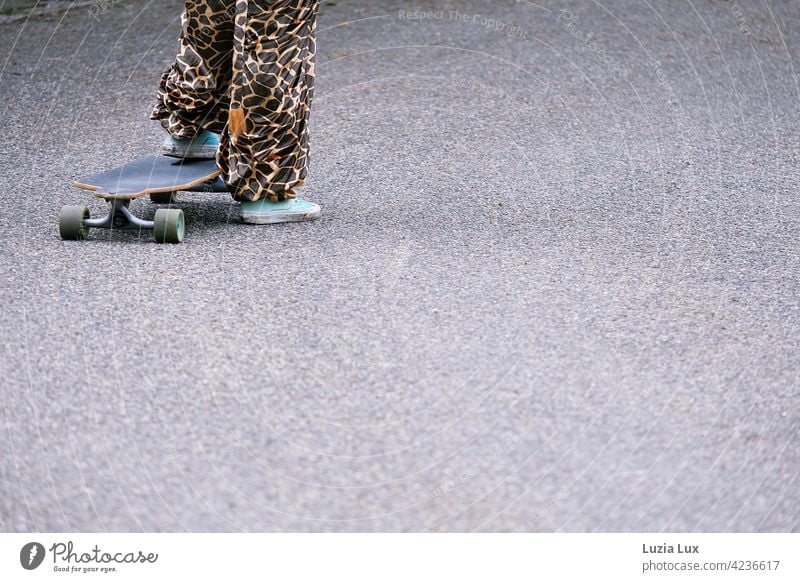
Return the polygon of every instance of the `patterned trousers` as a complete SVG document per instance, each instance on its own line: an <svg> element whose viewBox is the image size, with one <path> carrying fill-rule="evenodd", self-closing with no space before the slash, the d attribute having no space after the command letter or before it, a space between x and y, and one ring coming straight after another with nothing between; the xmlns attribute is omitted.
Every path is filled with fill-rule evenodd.
<svg viewBox="0 0 800 582"><path fill-rule="evenodd" d="M202 129L222 134L217 160L224 178L236 200L257 200L265 197L276 202L295 197L294 189L303 185L309 167L308 121L313 94L316 20L319 0L186 0L180 39L180 49L175 62L162 76L156 105L152 114L174 138L192 138Z"/></svg>

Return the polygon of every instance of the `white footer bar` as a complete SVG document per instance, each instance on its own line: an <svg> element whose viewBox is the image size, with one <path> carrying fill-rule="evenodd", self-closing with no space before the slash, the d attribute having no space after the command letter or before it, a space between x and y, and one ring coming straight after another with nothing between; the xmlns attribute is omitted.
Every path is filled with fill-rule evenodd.
<svg viewBox="0 0 800 582"><path fill-rule="evenodd" d="M404 581L472 581L531 582L536 580L707 581L767 580L776 582L800 580L800 534L5 534L0 536L0 580L73 580L154 581L163 580L298 581L345 580L349 582Z"/></svg>

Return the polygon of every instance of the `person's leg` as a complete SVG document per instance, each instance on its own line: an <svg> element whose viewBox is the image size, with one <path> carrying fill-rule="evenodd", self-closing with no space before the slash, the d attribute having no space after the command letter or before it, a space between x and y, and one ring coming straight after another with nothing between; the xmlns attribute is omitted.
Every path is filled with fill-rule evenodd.
<svg viewBox="0 0 800 582"><path fill-rule="evenodd" d="M234 29L235 0L186 0L180 39L180 49L174 64L163 74L158 92L157 103L150 118L158 120L171 136L181 140L192 139L204 130L220 134L227 123ZM215 144L211 157L217 152Z"/></svg>
<svg viewBox="0 0 800 582"><path fill-rule="evenodd" d="M242 217L249 222L259 222L253 213L266 204L257 207L247 202L260 201L283 204L269 207L275 210L285 207L301 209L297 203L295 189L303 185L308 171L308 121L314 86L315 35L318 0L236 0L233 71L228 128L223 133L218 159L223 178L229 186L235 199L243 202ZM302 220L316 217L320 208L314 204L317 210L288 220ZM284 220L263 220L263 222L278 222Z"/></svg>

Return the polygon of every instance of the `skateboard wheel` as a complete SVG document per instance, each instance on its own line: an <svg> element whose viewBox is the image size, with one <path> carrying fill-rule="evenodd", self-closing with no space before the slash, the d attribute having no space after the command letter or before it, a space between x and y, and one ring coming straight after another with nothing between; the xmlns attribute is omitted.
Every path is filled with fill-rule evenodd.
<svg viewBox="0 0 800 582"><path fill-rule="evenodd" d="M86 226L85 221L91 216L88 207L84 206L63 206L60 212L59 221L59 228L60 236L65 240L82 240L87 238L89 228Z"/></svg>
<svg viewBox="0 0 800 582"><path fill-rule="evenodd" d="M175 192L165 192L163 193L151 193L149 196L152 203L157 204L169 204L175 202Z"/></svg>
<svg viewBox="0 0 800 582"><path fill-rule="evenodd" d="M162 243L181 243L184 237L185 225L184 214L182 210L178 209L160 209L156 211L154 219L154 235L157 242Z"/></svg>

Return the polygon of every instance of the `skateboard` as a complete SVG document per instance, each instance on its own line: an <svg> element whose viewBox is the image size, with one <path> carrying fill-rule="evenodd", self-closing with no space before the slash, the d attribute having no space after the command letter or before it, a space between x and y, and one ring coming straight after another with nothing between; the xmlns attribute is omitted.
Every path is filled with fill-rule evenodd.
<svg viewBox="0 0 800 582"><path fill-rule="evenodd" d="M93 192L96 197L106 200L109 204L109 213L103 218L91 218L88 206L66 206L61 209L59 220L59 229L61 237L66 240L81 240L86 239L90 228L152 230L156 241L160 243L179 243L183 241L185 230L184 212L180 209L162 208L157 210L152 221L143 219L133 214L129 207L132 200L148 195L154 204L169 204L175 201L174 195L179 191L204 192L229 192L219 175L219 170L214 159L187 159L163 156L150 156L138 159L113 169L82 178L72 184L76 187Z"/></svg>

